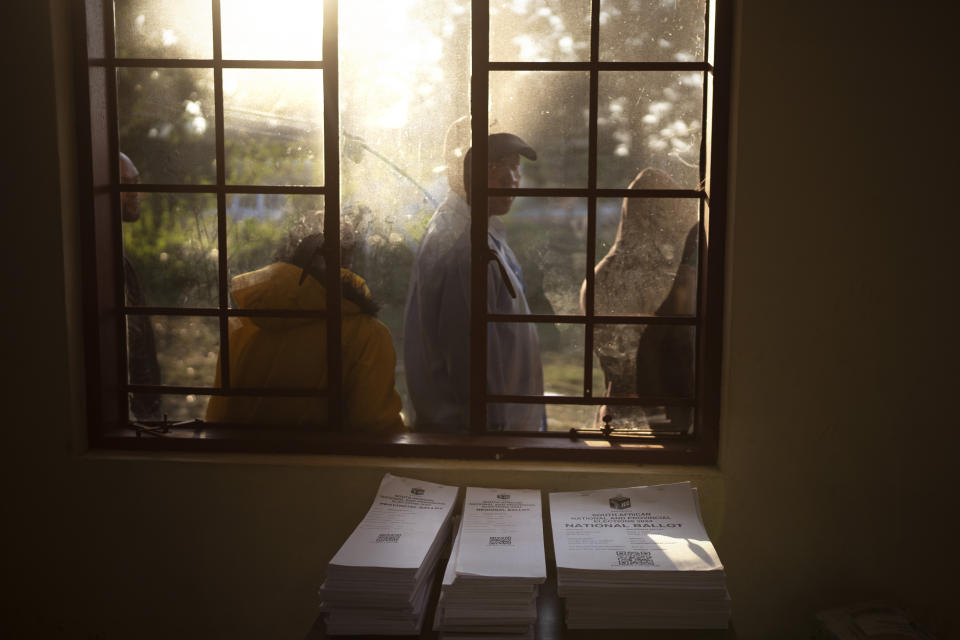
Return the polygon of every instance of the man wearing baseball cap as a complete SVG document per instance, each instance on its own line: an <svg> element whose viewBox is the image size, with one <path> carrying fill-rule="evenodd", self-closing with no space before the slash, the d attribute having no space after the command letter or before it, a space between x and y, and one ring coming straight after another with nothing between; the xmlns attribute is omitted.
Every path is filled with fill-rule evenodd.
<svg viewBox="0 0 960 640"><path fill-rule="evenodd" d="M463 191L454 188L433 215L420 245L411 274L404 321L404 358L408 387L416 414L416 431L462 432L469 430L470 278L470 173L472 154L469 149L462 157ZM487 391L491 394L542 396L543 378L537 329L533 323L490 323L487 332ZM489 313L529 314L520 265L507 243L501 216L508 213L514 197L500 196L488 200L488 251L487 296ZM517 188L520 180L520 157L536 161L537 153L518 136L508 133L495 133L488 136L487 188ZM543 405L491 405L487 407L487 428L493 430L512 429L543 430L546 424Z"/></svg>

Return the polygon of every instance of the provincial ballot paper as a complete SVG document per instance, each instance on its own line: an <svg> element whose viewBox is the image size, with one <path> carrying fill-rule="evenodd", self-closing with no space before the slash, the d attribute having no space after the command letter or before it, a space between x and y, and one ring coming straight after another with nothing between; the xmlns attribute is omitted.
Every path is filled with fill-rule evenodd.
<svg viewBox="0 0 960 640"><path fill-rule="evenodd" d="M512 640L532 639L537 613L536 602L538 586L546 577L540 490L494 489L469 487L466 492L463 514L444 577L433 628L441 631L441 638L508 638Z"/></svg>
<svg viewBox="0 0 960 640"><path fill-rule="evenodd" d="M452 510L459 488L385 474L370 509L329 563L326 579L320 590L321 611L327 612L326 620L327 632L331 634L417 634L421 628L432 581L444 543L448 540Z"/></svg>
<svg viewBox="0 0 960 640"><path fill-rule="evenodd" d="M456 560L456 575L498 578L508 578L513 582L542 583L546 576L540 490L496 489L468 487L466 491L460 535L459 551Z"/></svg>

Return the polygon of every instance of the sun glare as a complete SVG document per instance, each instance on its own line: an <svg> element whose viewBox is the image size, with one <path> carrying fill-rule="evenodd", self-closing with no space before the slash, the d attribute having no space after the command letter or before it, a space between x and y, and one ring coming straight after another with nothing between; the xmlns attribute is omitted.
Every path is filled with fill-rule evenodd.
<svg viewBox="0 0 960 640"><path fill-rule="evenodd" d="M363 113L363 127L398 129L408 126L410 100L417 95L429 95L444 78L441 66L443 54L441 38L425 29L413 16L430 8L430 0L367 0L363 2L341 2L339 10L339 45L341 89L341 108L358 110ZM267 7L259 0L221 0L223 55L225 59L256 60L320 60L322 56L323 34L323 2L316 0L276 0ZM224 89L229 95L239 88L232 83ZM264 87L263 92L276 87Z"/></svg>
<svg viewBox="0 0 960 640"><path fill-rule="evenodd" d="M316 0L273 0L270 4L257 0L221 0L221 18L223 58L228 59L257 60L319 60L322 56L323 28L323 2Z"/></svg>

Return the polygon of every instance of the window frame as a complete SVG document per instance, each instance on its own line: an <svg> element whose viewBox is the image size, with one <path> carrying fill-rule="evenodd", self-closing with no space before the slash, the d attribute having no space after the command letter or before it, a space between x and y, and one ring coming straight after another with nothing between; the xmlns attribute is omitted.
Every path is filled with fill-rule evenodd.
<svg viewBox="0 0 960 640"><path fill-rule="evenodd" d="M471 398L469 431L461 434L406 433L389 437L354 433L343 430L340 322L328 322L328 390L257 390L256 395L308 395L329 397L328 424L339 425L340 431L274 429L255 425L135 424L128 419L128 395L131 391L251 396L254 392L229 389L229 318L261 314L230 308L226 238L226 195L246 193L323 196L327 239L327 312L267 311L267 315L340 317L339 187L339 110L325 107L338 104L338 2L324 2L323 61L223 60L220 33L220 0L212 0L213 52L211 60L116 58L112 0L73 0L81 249L86 375L88 443L92 448L163 451L314 453L382 456L689 464L716 464L718 454L722 325L732 44L734 0L707 0L703 62L599 62L599 0L591 0L591 55L589 61L569 63L491 62L489 56L489 2L472 2L472 50L471 107L474 139L485 138L490 72L507 70L588 71L590 95L588 185L579 189L488 189L484 181L475 181L471 233L471 306L482 311L471 316ZM507 401L585 405L651 405L661 398L613 398L593 395L590 383L593 359L593 326L600 324L693 324L696 328L695 397L672 402L696 407L693 434L676 436L639 436L588 428L559 432L486 432L486 403ZM700 160L701 188L692 190L597 189L598 78L601 71L693 71L704 73ZM602 316L594 313L592 297L596 251L597 198L664 197L696 198L700 202L697 312L694 318L652 315ZM487 195L582 197L587 199L586 313L576 316L503 316L486 312ZM324 94L324 186L311 187L226 185L222 77L224 68L323 69ZM133 67L205 68L214 70L216 181L213 185L120 184L116 70ZM125 306L120 197L129 192L212 193L217 199L219 307L196 309ZM576 323L585 325L583 397L522 398L486 395L486 325L491 321ZM127 380L126 317L133 314L218 317L221 337L221 388L131 385ZM478 145L473 156L474 175L486 175L487 149Z"/></svg>

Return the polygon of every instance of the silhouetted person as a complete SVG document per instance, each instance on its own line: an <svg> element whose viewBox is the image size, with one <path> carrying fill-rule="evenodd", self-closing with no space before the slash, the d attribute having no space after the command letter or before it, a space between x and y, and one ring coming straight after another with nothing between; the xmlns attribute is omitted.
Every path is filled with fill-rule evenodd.
<svg viewBox="0 0 960 640"><path fill-rule="evenodd" d="M403 430L400 398L394 387L396 359L390 331L375 317L378 307L363 279L346 268L341 268L342 355L344 424L346 430L389 433ZM263 317L257 316L230 319L230 386L240 388L308 388L323 390L328 388L327 341L327 318ZM238 308L248 310L272 309L323 310L327 308L323 233L312 233L298 241L291 240L292 247L280 251L276 262L258 270L236 276L232 279L231 294ZM328 425L326 397L305 397L213 396L206 411L206 421L296 426L318 424L336 431L341 425ZM344 225L342 248L343 264L348 265L353 243L349 226ZM217 386L221 382L218 363Z"/></svg>
<svg viewBox="0 0 960 640"><path fill-rule="evenodd" d="M694 392L695 331L693 326L673 325L649 325L640 338L636 354L636 393L640 395L691 397ZM688 232L684 246L682 257L672 288L664 301L656 311L657 315L691 315L695 312L697 276L697 253L699 226L695 224ZM666 416L672 429L686 430L691 424L694 410L690 407L666 405Z"/></svg>
<svg viewBox="0 0 960 640"><path fill-rule="evenodd" d="M604 315L654 314L666 298L673 284L681 258L683 242L691 225L696 223L696 211L686 200L673 198L624 198L616 240L606 255L595 267L595 312ZM630 396L636 394L636 350L642 334L650 328L643 325L595 325L594 349L604 375L605 396ZM600 407L597 419L610 415L612 427L630 428L647 424L647 412L641 407L608 407ZM681 187L669 175L657 169L647 168L640 172L630 185L629 189L677 189ZM585 283L581 290L581 308L585 308Z"/></svg>
<svg viewBox="0 0 960 640"><path fill-rule="evenodd" d="M416 413L416 430L443 431L465 431L469 428L470 366L470 194L472 153L468 150L462 157L463 189L454 189L435 212L418 249L411 276L404 321L404 349L408 388ZM487 392L493 394L542 396L543 380L539 341L534 323L490 323L487 332ZM487 304L489 313L529 314L520 265L507 243L500 217L508 213L513 197L491 197L488 203L488 237ZM534 161L537 153L520 138L507 132L488 135L487 187L492 188L514 188L520 184L520 155ZM545 429L544 405L522 404L499 405L487 405L487 427L491 429Z"/></svg>
<svg viewBox="0 0 960 640"><path fill-rule="evenodd" d="M132 314L127 316L129 377L130 384L155 386L161 384L161 371L157 358L155 338L149 315ZM161 397L158 393L132 393L130 401L130 409L136 419L141 420L157 419L161 417ZM147 302L135 269L128 257L124 255L124 276L126 305L131 307L145 306ZM120 196L121 216L124 223L132 223L139 221L141 193L137 192L122 192ZM131 160L125 154L119 153L120 180L121 184L139 184L139 172Z"/></svg>

